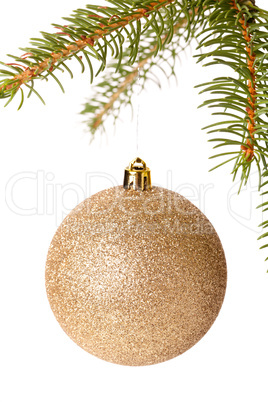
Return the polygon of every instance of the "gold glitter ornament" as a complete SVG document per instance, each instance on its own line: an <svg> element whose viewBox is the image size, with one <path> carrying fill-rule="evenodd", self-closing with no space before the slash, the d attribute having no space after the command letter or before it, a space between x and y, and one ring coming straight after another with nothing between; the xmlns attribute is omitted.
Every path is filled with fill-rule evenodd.
<svg viewBox="0 0 268 402"><path fill-rule="evenodd" d="M225 295L227 275L225 256L218 236L212 225L200 210L182 196L172 191L154 186L150 187L150 173L144 162L138 158L129 170L136 171L136 178L126 172L124 186L119 186L102 191L90 197L77 206L64 220L56 232L49 248L46 267L46 286L48 298L53 312L60 325L73 341L89 353L107 361L123 365L149 365L165 361L181 354L198 342L210 328L219 313Z"/></svg>

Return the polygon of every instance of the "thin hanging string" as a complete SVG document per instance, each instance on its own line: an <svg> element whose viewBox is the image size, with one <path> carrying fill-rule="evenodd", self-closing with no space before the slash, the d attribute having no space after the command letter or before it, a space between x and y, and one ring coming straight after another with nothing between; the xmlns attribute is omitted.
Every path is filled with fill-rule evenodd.
<svg viewBox="0 0 268 402"><path fill-rule="evenodd" d="M140 55L138 52L138 63L137 72L138 70L137 79L138 90L137 93L137 110L136 129L136 150L137 158L139 155L139 127L140 109L140 102L141 84L140 65Z"/></svg>

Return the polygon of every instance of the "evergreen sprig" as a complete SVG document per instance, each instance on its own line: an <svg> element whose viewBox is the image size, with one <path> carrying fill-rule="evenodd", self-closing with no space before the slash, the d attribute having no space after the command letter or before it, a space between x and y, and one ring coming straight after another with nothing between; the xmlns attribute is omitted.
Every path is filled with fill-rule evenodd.
<svg viewBox="0 0 268 402"><path fill-rule="evenodd" d="M68 25L53 24L59 31L53 34L41 31L42 38L33 38L30 43L32 47L20 48L25 53L19 57L10 55L15 60L11 63L0 63L6 67L0 70L0 74L3 78L0 82L0 98L7 98L9 103L20 90L21 92L21 100L19 110L24 100L24 86L29 87L28 98L33 92L44 102L41 96L33 86L37 79L46 79L50 76L55 79L63 92L64 90L58 78L54 73L58 68L62 71L67 70L72 77L72 73L66 62L71 58L75 58L80 64L84 73L85 67L82 56L88 65L92 83L94 75L92 59L97 59L100 64L95 76L105 69L108 55L117 60L116 73L122 64L124 50L128 49L127 57L124 62L131 65L135 62L141 41L141 37L148 31L158 40L154 53L155 55L172 41L174 26L183 13L188 23L188 37L190 33L190 24L191 20L190 11L187 6L187 1L179 2L175 0L139 1L134 2L127 0L121 1L109 0L109 3L117 7L106 7L89 5L82 9L78 9L69 17L64 19L68 21ZM165 41L161 41L164 29L166 34Z"/></svg>
<svg viewBox="0 0 268 402"><path fill-rule="evenodd" d="M197 61L208 67L218 65L226 66L229 70L229 76L211 78L209 82L199 85L202 94L209 95L202 105L214 109L215 122L205 127L216 152L211 158L220 158L220 161L213 169L231 162L233 178L240 177L241 186L247 183L254 164L259 172L259 185L263 197L267 196L268 176L268 47L268 12L257 7L254 0L132 0L108 0L108 6L87 5L84 9L78 9L69 17L65 19L67 25L52 24L59 31L52 33L41 32L42 38L32 38L30 47L22 48L22 56L12 56L12 63L0 63L4 66L0 71L0 97L7 100L6 105L12 101L17 93L21 93L20 109L25 99L24 92L25 88L29 89L28 98L33 92L43 101L35 86L35 80L53 78L63 91L62 85L57 75L57 70L66 71L72 76L72 72L67 60L77 59L83 73L87 63L92 83L95 76L102 73L102 77L96 86L93 96L85 105L83 112L88 118L88 124L92 133L102 127L106 117L111 114L116 120L123 105L130 104L138 76L143 89L148 80L153 80L160 85L157 69L167 77L175 76L174 63L179 54L194 36L198 42L198 49ZM268 238L268 219L261 223L264 231L260 238ZM264 212L268 210L268 201L264 201L260 206ZM98 61L98 68L94 72L93 59ZM261 248L267 248L268 244L264 244Z"/></svg>
<svg viewBox="0 0 268 402"><path fill-rule="evenodd" d="M161 81L155 70L158 69L168 81L173 76L176 80L175 67L175 62L179 57L178 50L182 51L186 47L189 42L189 37L186 41L186 34L185 27L187 23L187 18L180 16L173 27L173 36L167 47L163 46L166 40L168 32L161 36L161 45L162 51L158 50L159 44L159 39L153 34L153 30L149 29L142 33L140 38L139 49L137 56L137 62L132 67L128 62L130 49L126 49L123 54L120 66L116 73L117 65L115 61L108 65L105 73L102 77L100 84L95 86L95 92L84 106L84 110L81 113L87 116L88 127L93 135L100 128L104 129L105 118L110 115L114 118L114 123L119 116L122 106L132 105L132 97L135 85L138 80L139 92L145 88L147 81L152 81L161 89Z"/></svg>
<svg viewBox="0 0 268 402"><path fill-rule="evenodd" d="M217 109L212 115L221 116L219 120L205 128L212 137L209 141L216 143L214 147L218 152L210 158L218 158L222 160L212 170L229 162L233 163L232 173L234 180L240 173L240 190L242 185L246 185L253 165L257 167L259 174L259 189L263 188L268 182L263 182L263 178L267 176L268 140L268 74L267 45L268 13L256 7L255 2L246 0L242 1L235 0L219 1L215 7L215 0L209 0L204 2L206 9L211 11L208 16L204 29L200 32L198 49L203 51L198 57L198 62L206 61L205 66L222 65L229 67L231 76L214 78L212 81L199 85L202 89L200 93L209 93L209 98L201 106ZM267 210L268 202L264 202L258 207L263 207L263 212ZM261 235L259 239L268 237L268 232ZM260 225L267 229L267 220ZM261 195L266 196L268 192L264 191Z"/></svg>

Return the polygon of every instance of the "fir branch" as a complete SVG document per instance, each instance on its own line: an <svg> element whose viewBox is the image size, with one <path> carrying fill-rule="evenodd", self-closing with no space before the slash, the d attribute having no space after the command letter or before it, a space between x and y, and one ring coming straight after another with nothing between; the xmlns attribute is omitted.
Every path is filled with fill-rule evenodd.
<svg viewBox="0 0 268 402"><path fill-rule="evenodd" d="M249 162L253 159L254 155L254 141L255 123L256 125L255 119L256 107L255 109L256 97L256 72L254 67L256 60L256 55L252 51L252 35L248 32L250 24L254 22L254 18L247 16L242 13L241 17L239 19L239 23L241 24L242 34L246 42L245 49L247 53L247 63L248 69L250 73L250 77L247 83L250 95L247 97L250 107L245 108L248 115L247 123L248 121L248 135L246 139L246 145L241 145L241 148L244 154L246 160ZM241 13L241 7L238 7L236 0L232 0L232 8L237 11L237 18Z"/></svg>
<svg viewBox="0 0 268 402"><path fill-rule="evenodd" d="M158 54L158 57L154 58L155 53L159 44L157 37L149 42L151 36L151 32L146 31L146 38L141 43L139 52L144 58L137 63L136 67L130 69L126 69L128 55L128 51L125 52L122 59L122 67L119 71L119 75L122 79L121 83L118 85L119 78L115 77L113 81L109 80L112 70L108 70L101 82L102 89L105 81L106 82L105 91L101 91L99 86L95 86L95 96L92 96L89 102L85 104L85 107L82 113L88 115L88 125L92 134L103 125L105 116L113 113L115 120L117 116L114 110L116 101L119 101L120 109L122 105L131 104L131 100L138 75L140 75L141 87L144 88L146 80L150 79L149 73L154 65L161 69L168 79L172 76L175 76L174 68L175 66L175 60L178 55L180 47L180 43L179 39L185 34L185 29L188 19L184 16L173 26L173 42L169 44L167 49L162 49L162 52ZM166 67L161 67L161 61L165 62L170 68L170 75L167 75ZM166 32L161 39L161 44L164 45L168 35ZM163 55L164 51L168 51L168 56ZM111 69L114 69L114 65L110 64ZM173 58L173 63L171 66L170 62ZM124 98L122 94L126 95Z"/></svg>
<svg viewBox="0 0 268 402"><path fill-rule="evenodd" d="M0 83L0 98L14 97L22 85L39 78L43 78L45 73L49 75L62 64L65 67L63 63L71 57L76 57L79 62L84 66L77 55L81 51L86 57L87 61L92 69L90 58L94 57L101 61L100 71L104 69L106 64L107 51L107 47L111 48L112 54L116 53L119 60L118 66L122 57L122 45L126 39L121 32L129 25L131 29L131 33L128 32L129 39L132 43L132 52L130 56L131 63L134 63L136 58L141 28L140 20L145 18L147 27L151 26L159 38L158 26L155 23L155 15L162 9L166 10L166 19L170 19L170 12L168 12L168 6L176 0L158 0L154 2L136 2L134 7L126 0L117 8L94 6L89 6L85 9L77 9L71 18L64 18L69 21L69 25L54 25L62 31L53 35L45 32L42 33L44 39L33 39L32 44L36 46L35 48L27 48L23 49L26 53L20 57L13 57L16 63L11 63L3 64L7 67L11 67L17 74L9 72L10 78L5 78ZM7 76L6 71L0 71L3 75ZM64 36L68 36L72 41L66 39ZM94 14L97 8L99 14ZM112 37L114 32L117 37ZM99 43L103 40L103 46ZM136 28L133 26L136 22ZM157 50L162 46L159 45Z"/></svg>
<svg viewBox="0 0 268 402"><path fill-rule="evenodd" d="M233 72L232 76L215 78L215 79L198 87L203 87L201 93L209 93L212 97L200 106L217 107L223 110L212 114L221 117L221 121L214 123L207 127L208 133L214 137L210 141L216 143L214 150L228 145L231 150L214 155L210 158L219 157L225 160L215 167L215 168L235 160L232 172L235 179L239 170L241 173L240 182L240 190L242 185L247 183L253 163L256 167L259 174L259 189L267 183L262 181L268 174L267 166L268 150L268 119L268 93L267 89L268 85L267 41L268 13L256 6L254 1L244 0L229 0L227 1L220 1L216 4L212 1L205 2L211 13L208 18L209 24L202 32L199 48L213 47L210 51L199 56L199 61L210 59L206 66L220 64L228 66ZM268 210L268 201L260 205L264 212ZM260 238L268 238L268 233L264 233ZM215 138L216 132L221 135ZM260 226L267 227L265 222ZM268 193L264 191L263 196ZM261 247L266 248L268 244ZM240 151L236 149L240 146Z"/></svg>
<svg viewBox="0 0 268 402"><path fill-rule="evenodd" d="M257 80L256 66L257 60L253 39L256 40L256 33L250 33L250 29L260 11L252 2L239 0L219 1L216 6L213 1L207 2L208 6L214 9L209 18L210 27L204 30L201 35L206 35L200 42L199 48L214 46L213 50L198 57L200 62L208 57L213 59L207 65L223 64L231 68L237 76L233 77L221 77L203 85L205 88L200 93L207 92L214 96L200 106L219 107L225 108L222 114L228 116L228 110L236 113L233 117L235 121L225 121L225 127L219 122L220 127L213 130L208 133L224 132L240 137L237 143L240 144L241 152L237 157L233 172L235 178L238 170L242 168L241 181L245 184L247 180L251 162L254 160L257 164L258 157L263 154L262 145L254 135L258 122L258 102L256 90ZM225 145L233 146L235 142L228 136L225 140L214 138L218 143L215 148ZM257 154L253 153L255 146Z"/></svg>

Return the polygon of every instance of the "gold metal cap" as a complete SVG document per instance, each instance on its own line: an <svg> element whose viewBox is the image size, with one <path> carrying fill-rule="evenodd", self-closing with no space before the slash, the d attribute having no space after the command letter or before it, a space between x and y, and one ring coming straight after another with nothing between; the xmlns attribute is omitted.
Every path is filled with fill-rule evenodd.
<svg viewBox="0 0 268 402"><path fill-rule="evenodd" d="M146 166L146 164L141 158L137 157L137 158L130 162L129 166L125 168L124 180L123 187L126 189L141 190L139 191L149 190L152 188L151 181L151 173L150 169Z"/></svg>

